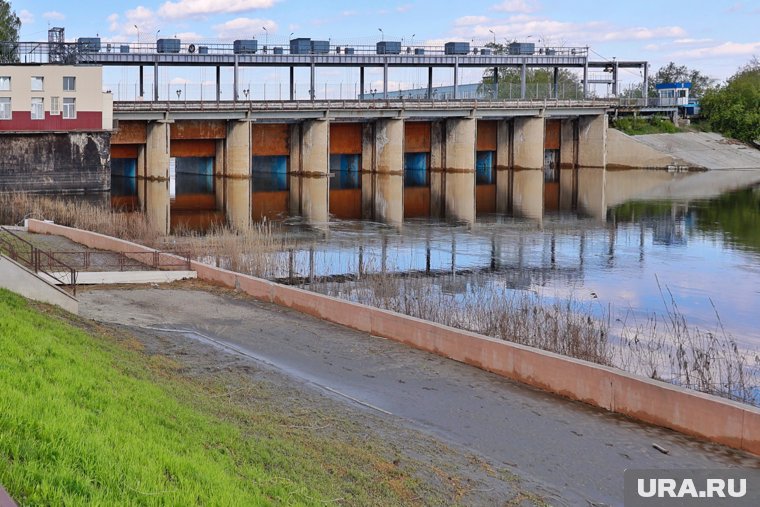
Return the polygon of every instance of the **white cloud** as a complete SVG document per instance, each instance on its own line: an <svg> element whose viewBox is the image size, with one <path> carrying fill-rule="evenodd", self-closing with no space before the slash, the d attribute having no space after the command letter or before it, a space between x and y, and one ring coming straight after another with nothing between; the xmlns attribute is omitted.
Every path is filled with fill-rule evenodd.
<svg viewBox="0 0 760 507"><path fill-rule="evenodd" d="M412 4L404 4L406 5L401 5L396 7L395 10L396 12L403 13L407 12L412 8Z"/></svg>
<svg viewBox="0 0 760 507"><path fill-rule="evenodd" d="M760 41L756 42L742 43L737 43L728 41L714 46L674 52L671 56L675 57L701 59L704 58L720 58L734 56L751 56L760 53Z"/></svg>
<svg viewBox="0 0 760 507"><path fill-rule="evenodd" d="M609 22L599 21L591 21L579 23L561 21L523 14L517 14L501 20L491 20L487 23L479 23L467 26L455 23L452 35L469 39L489 40L493 37L491 30L496 34L497 39L540 41L545 44L574 45L584 45L596 42L605 42L681 38L687 37L687 33L683 28L676 26L669 26L648 28L644 27L622 27Z"/></svg>
<svg viewBox="0 0 760 507"><path fill-rule="evenodd" d="M213 28L219 39L231 40L241 38L250 38L257 34L261 34L264 26L270 34L276 32L278 28L277 24L273 20L253 18L248 18L240 17L214 26Z"/></svg>
<svg viewBox="0 0 760 507"><path fill-rule="evenodd" d="M34 14L29 11L25 9L22 9L18 14L22 24L23 25L33 24L35 19L35 18Z"/></svg>
<svg viewBox="0 0 760 507"><path fill-rule="evenodd" d="M534 12L539 9L540 5L538 2L522 0L506 0L498 4L493 6L492 9L498 11L510 12L525 13L529 13Z"/></svg>
<svg viewBox="0 0 760 507"><path fill-rule="evenodd" d="M163 17L170 19L176 19L192 17L203 17L218 14L231 14L260 9L264 9L272 7L277 0L228 0L224 1L214 0L179 0L174 2L168 1L163 4L159 9L158 13Z"/></svg>
<svg viewBox="0 0 760 507"><path fill-rule="evenodd" d="M455 26L469 26L479 24L487 23L489 20L489 18L485 16L464 16L459 18L454 21Z"/></svg>
<svg viewBox="0 0 760 507"><path fill-rule="evenodd" d="M191 31L189 32L180 32L173 35L184 42L201 41L205 39L205 36Z"/></svg>
<svg viewBox="0 0 760 507"><path fill-rule="evenodd" d="M665 27L658 27L652 28L638 27L612 31L604 35L601 40L609 41L626 40L646 40L658 38L666 38L683 37L687 35L686 31L682 28L677 26L667 26Z"/></svg>
<svg viewBox="0 0 760 507"><path fill-rule="evenodd" d="M42 15L44 19L49 20L63 20L67 17L62 13L57 11L49 11L47 12L46 12Z"/></svg>
<svg viewBox="0 0 760 507"><path fill-rule="evenodd" d="M681 39L677 39L673 41L674 44L685 45L702 44L714 41L713 39L707 38L700 39L688 38Z"/></svg>
<svg viewBox="0 0 760 507"><path fill-rule="evenodd" d="M107 19L109 23L109 29L111 32L115 32L119 30L119 15L116 13L111 13L113 14L109 15Z"/></svg>

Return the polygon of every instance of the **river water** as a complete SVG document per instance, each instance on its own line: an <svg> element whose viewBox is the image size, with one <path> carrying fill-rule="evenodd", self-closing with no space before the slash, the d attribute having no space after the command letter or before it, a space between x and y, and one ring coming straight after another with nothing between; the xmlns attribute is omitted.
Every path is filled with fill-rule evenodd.
<svg viewBox="0 0 760 507"><path fill-rule="evenodd" d="M705 331L721 332L720 325L744 348L760 351L760 187L748 187L708 199L648 200L634 201L608 208L605 221L569 212L546 213L541 221L500 216L481 216L475 225L457 225L431 220L410 220L398 228L365 221L333 221L319 229L308 228L297 221L286 221L285 231L298 245L289 252L282 253L270 278L297 283L319 280L348 283L367 272L382 272L432 281L451 293L502 288L506 292L537 294L548 300L565 299L589 303L589 308L610 313L613 318L635 317L644 319L653 314L664 315L672 299L689 324Z"/></svg>

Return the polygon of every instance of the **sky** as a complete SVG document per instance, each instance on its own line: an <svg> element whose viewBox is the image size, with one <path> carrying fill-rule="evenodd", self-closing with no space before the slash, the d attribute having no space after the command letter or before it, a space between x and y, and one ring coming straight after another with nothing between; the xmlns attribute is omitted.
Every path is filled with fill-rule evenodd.
<svg viewBox="0 0 760 507"><path fill-rule="evenodd" d="M290 0L146 0L141 2L123 1L78 1L65 4L57 0L15 1L10 3L22 21L21 40L46 40L49 26L64 26L67 40L96 35L107 41L133 42L154 42L158 38L177 36L185 42L228 42L235 39L256 37L261 43L284 44L291 36L330 40L335 44L373 44L382 37L389 40L403 40L404 44L435 44L451 40L470 41L477 45L492 41L519 40L554 46L590 46L593 59L649 60L652 73L669 61L698 69L719 81L726 79L755 55L760 56L760 1L694 0L680 3L643 0L633 2L586 0L563 1L545 0L392 0L383 2ZM398 72L390 88L416 85L425 78L410 72ZM320 75L324 82L353 82L355 76L336 70ZM206 76L186 77L166 76L169 81L204 82ZM641 81L640 71L626 70L620 78L634 82ZM281 78L280 72L249 78L261 82ZM461 82L477 80L478 74L471 71ZM448 76L436 76L436 84L448 84ZM117 76L126 82L130 75Z"/></svg>

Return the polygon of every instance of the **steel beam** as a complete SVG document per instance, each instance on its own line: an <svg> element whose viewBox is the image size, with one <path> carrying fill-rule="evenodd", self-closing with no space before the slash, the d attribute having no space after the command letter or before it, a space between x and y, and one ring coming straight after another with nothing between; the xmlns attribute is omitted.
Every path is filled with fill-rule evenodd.
<svg viewBox="0 0 760 507"><path fill-rule="evenodd" d="M455 59L454 73L453 90L453 97L455 100L459 98L458 89L458 76L459 70L458 59L459 58Z"/></svg>
<svg viewBox="0 0 760 507"><path fill-rule="evenodd" d="M524 63L521 67L521 96L520 94L521 99L525 99L526 97L527 79L527 67Z"/></svg>
<svg viewBox="0 0 760 507"><path fill-rule="evenodd" d="M291 101L295 100L295 81L294 68L292 65L289 69L289 97Z"/></svg>
<svg viewBox="0 0 760 507"><path fill-rule="evenodd" d="M427 95L427 99L432 100L433 88L433 67L429 67L428 70L428 84Z"/></svg>
<svg viewBox="0 0 760 507"><path fill-rule="evenodd" d="M588 72L589 64L588 59L586 59L583 70L583 97L585 100L588 96Z"/></svg>
<svg viewBox="0 0 760 507"><path fill-rule="evenodd" d="M316 77L315 71L316 67L313 59L310 68L310 100L315 101L316 97L315 83Z"/></svg>
<svg viewBox="0 0 760 507"><path fill-rule="evenodd" d="M144 67L141 65L139 68L139 96L141 99L144 98Z"/></svg>
<svg viewBox="0 0 760 507"><path fill-rule="evenodd" d="M153 99L154 101L158 101L159 93L159 89L158 68L158 63L154 61L154 88Z"/></svg>
<svg viewBox="0 0 760 507"><path fill-rule="evenodd" d="M217 66L216 69L216 101L220 103L221 97L221 67Z"/></svg>
<svg viewBox="0 0 760 507"><path fill-rule="evenodd" d="M387 91L388 93L388 63L386 58L383 68L383 98L387 100L388 96Z"/></svg>
<svg viewBox="0 0 760 507"><path fill-rule="evenodd" d="M360 99L364 95L365 91L365 69L364 67L360 67L360 86L359 97L356 98Z"/></svg>
<svg viewBox="0 0 760 507"><path fill-rule="evenodd" d="M559 73L559 69L558 67L554 67L553 72L553 87L552 94L553 98L557 99L558 97L558 91Z"/></svg>
<svg viewBox="0 0 760 507"><path fill-rule="evenodd" d="M238 81L239 79L239 61L237 55L235 55L234 67L233 86L234 87L233 94L233 101L238 101L239 85Z"/></svg>
<svg viewBox="0 0 760 507"><path fill-rule="evenodd" d="M643 88L642 92L644 107L648 107L648 88L649 84L648 73L648 64L645 64L643 70Z"/></svg>

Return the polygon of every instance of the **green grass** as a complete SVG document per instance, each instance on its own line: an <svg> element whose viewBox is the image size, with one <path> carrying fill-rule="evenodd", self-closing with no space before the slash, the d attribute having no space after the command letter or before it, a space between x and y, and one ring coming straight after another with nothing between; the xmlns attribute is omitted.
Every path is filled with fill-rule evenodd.
<svg viewBox="0 0 760 507"><path fill-rule="evenodd" d="M639 135L665 133L675 133L681 131L671 121L663 117L657 115L647 118L636 116L630 116L620 117L614 120L613 127L629 135Z"/></svg>
<svg viewBox="0 0 760 507"><path fill-rule="evenodd" d="M122 340L96 329L80 329L86 324L51 308L32 304L0 289L0 482L21 505L309 505L331 503L390 505L408 502L408 487L414 482L367 448L372 442L366 439L354 444L285 425L287 417L269 409L232 403L228 397L214 395L212 387L175 373L182 368L164 356L144 354L136 340Z"/></svg>

